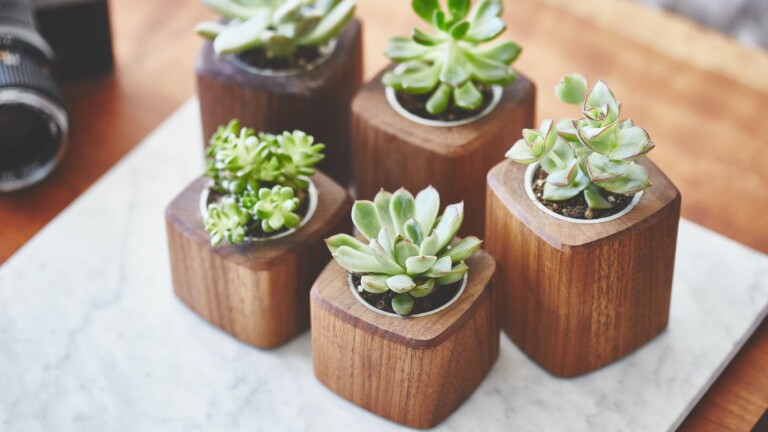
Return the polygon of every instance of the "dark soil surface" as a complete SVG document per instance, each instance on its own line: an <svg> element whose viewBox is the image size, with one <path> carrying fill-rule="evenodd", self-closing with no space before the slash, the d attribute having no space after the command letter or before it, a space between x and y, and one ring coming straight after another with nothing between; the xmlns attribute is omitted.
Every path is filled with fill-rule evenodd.
<svg viewBox="0 0 768 432"><path fill-rule="evenodd" d="M301 69L314 62L321 57L321 53L318 47L311 47L299 46L291 57L269 57L266 50L262 48L257 48L243 52L237 55L240 60L249 65L256 68L278 71L282 71L296 69Z"/></svg>
<svg viewBox="0 0 768 432"><path fill-rule="evenodd" d="M532 186L535 195L540 202L549 209L560 215L576 219L598 219L608 217L617 213L625 209L632 202L634 195L626 195L613 193L603 190L600 191L606 199L615 205L609 209L594 209L590 210L582 192L569 199L562 201L547 201L541 198L543 194L544 186L548 174L539 166L535 174Z"/></svg>
<svg viewBox="0 0 768 432"><path fill-rule="evenodd" d="M460 289L463 283L463 279L452 284L441 286L436 286L432 293L425 297L415 299L414 307L411 315L428 312L436 309L444 305L454 298ZM395 313L391 305L391 299L395 293L389 289L387 292L379 294L371 293L367 291L359 292L360 296L369 304L380 310L391 313ZM359 275L353 275L353 282L355 287L359 286L361 278Z"/></svg>
<svg viewBox="0 0 768 432"><path fill-rule="evenodd" d="M462 120L473 116L484 110L491 104L493 97L493 93L490 87L478 86L478 89L483 96L483 102L481 106L475 110L469 111L457 107L451 98L449 106L443 112L436 116L429 113L426 108L426 104L432 94L430 93L419 95L415 95L400 91L396 91L396 97L401 106L411 113L419 117L430 120L445 121L453 121Z"/></svg>
<svg viewBox="0 0 768 432"><path fill-rule="evenodd" d="M289 230L286 226L279 230L267 233L262 229L260 220L254 221L253 220L247 225L246 235L247 237L260 238L269 238L280 234ZM303 221L309 209L309 195L307 190L296 190L295 193L297 193L300 201L298 209L295 213L300 216L301 220ZM211 189L208 198L208 203L219 202L226 194L222 193L222 192ZM262 186L271 188L274 185L266 185Z"/></svg>

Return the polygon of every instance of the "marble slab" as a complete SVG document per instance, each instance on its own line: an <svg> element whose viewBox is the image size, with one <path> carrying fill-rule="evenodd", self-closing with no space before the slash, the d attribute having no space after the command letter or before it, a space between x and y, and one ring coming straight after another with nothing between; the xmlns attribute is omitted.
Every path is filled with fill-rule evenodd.
<svg viewBox="0 0 768 432"><path fill-rule="evenodd" d="M202 169L197 106L191 101L0 268L0 431L299 431L394 430L400 427L360 409L333 394L313 378L309 333L275 351L261 351L242 344L201 320L174 297L171 286L163 216L164 206ZM670 326L661 336L623 361L578 379L554 379L531 362L503 335L500 358L483 384L456 413L436 429L443 431L658 431L672 429L678 424L764 317L768 300L768 258L685 220L681 223Z"/></svg>

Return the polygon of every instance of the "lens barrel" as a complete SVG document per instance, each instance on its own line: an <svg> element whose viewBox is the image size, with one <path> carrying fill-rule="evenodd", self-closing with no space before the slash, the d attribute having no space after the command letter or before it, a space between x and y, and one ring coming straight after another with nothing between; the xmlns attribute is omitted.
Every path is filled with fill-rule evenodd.
<svg viewBox="0 0 768 432"><path fill-rule="evenodd" d="M48 46L35 30L29 6L24 0L0 0L0 193L25 188L40 181L50 173L60 160L65 150L69 127L69 119L60 93L51 73L52 54Z"/></svg>

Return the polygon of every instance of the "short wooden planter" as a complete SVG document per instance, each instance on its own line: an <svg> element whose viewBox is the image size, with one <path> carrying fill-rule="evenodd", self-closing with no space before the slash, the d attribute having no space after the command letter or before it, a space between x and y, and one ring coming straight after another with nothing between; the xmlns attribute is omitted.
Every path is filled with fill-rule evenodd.
<svg viewBox="0 0 768 432"><path fill-rule="evenodd" d="M351 199L343 188L318 171L313 178L319 197L316 211L306 224L287 236L263 241L256 241L237 246L223 245L213 249L204 227L199 205L201 191L206 187L208 180L204 178L197 179L174 199L165 211L174 291L179 298L206 320L240 340L260 348L273 348L285 343L306 329L309 324L309 292L311 285L331 257L323 240L332 234L350 231L349 217Z"/></svg>
<svg viewBox="0 0 768 432"><path fill-rule="evenodd" d="M371 199L379 189L394 190L403 187L409 190L420 190L432 184L440 192L443 203L465 202L465 219L459 234L482 236L485 217L485 175L503 156L522 128L534 128L535 102L535 86L524 76L520 75L512 85L504 89L501 101L490 113L470 123L452 127L427 126L405 118L394 110L387 100L381 79L383 72L366 84L353 101L353 151L354 179L357 199Z"/></svg>
<svg viewBox="0 0 768 432"><path fill-rule="evenodd" d="M369 309L358 301L349 290L348 273L334 261L328 264L314 285L311 294L311 307L314 368L317 379L333 391L364 409L404 425L420 428L433 427L445 419L465 401L483 380L498 356L500 329L495 301L495 261L486 252L480 251L467 261L469 268L467 285L460 297L448 308L429 316L406 318L386 316Z"/></svg>
<svg viewBox="0 0 768 432"><path fill-rule="evenodd" d="M318 166L342 185L348 184L350 177L350 146L351 102L362 82L362 54L361 25L359 21L353 20L339 38L335 48L326 60L306 71L290 75L269 75L252 73L238 66L228 56L217 56L209 42L204 44L196 62L197 86L201 112L205 146L218 126L226 124L233 118L239 118L243 126L254 128L258 131L277 133L299 129L315 137L316 141L326 144L326 159Z"/></svg>
<svg viewBox="0 0 768 432"><path fill-rule="evenodd" d="M542 367L554 375L572 377L592 371L624 357L652 339L667 327L681 198L677 189L659 169L647 159L639 162L647 168L654 186L647 190L634 208L618 219L594 224L578 224L557 219L541 211L526 194L523 178L526 166L509 161L501 162L488 175L486 239L485 247L500 263L501 319L504 330L517 346Z"/></svg>

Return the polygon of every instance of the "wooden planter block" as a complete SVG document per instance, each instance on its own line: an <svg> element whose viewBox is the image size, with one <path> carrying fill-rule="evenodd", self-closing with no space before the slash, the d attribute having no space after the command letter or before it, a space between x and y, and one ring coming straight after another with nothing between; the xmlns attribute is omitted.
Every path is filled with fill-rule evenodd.
<svg viewBox="0 0 768 432"><path fill-rule="evenodd" d="M323 240L334 233L350 231L349 216L352 201L345 190L322 173L318 173L312 178L318 190L318 204L314 216L303 226L288 236L272 240L234 246L224 244L214 249L205 230L199 208L200 193L209 180L202 178L197 179L172 201L166 210L166 222L174 290L177 296L206 320L242 341L260 348L273 348L285 343L306 329L309 323L308 297L310 287L331 256Z"/></svg>
<svg viewBox="0 0 768 432"><path fill-rule="evenodd" d="M431 184L440 192L442 204L465 201L465 218L459 236L482 235L485 217L485 175L502 157L519 136L521 129L534 127L535 102L535 86L523 74L510 86L506 88L499 104L490 114L469 124L453 127L434 127L416 123L401 116L388 103L381 80L383 72L366 84L353 101L352 133L354 176L357 198L372 199L381 188L392 191L403 187L415 193Z"/></svg>
<svg viewBox="0 0 768 432"><path fill-rule="evenodd" d="M418 428L429 428L441 422L462 404L483 380L498 356L500 331L495 300L495 261L486 252L480 251L467 261L469 277L466 289L455 303L446 309L433 315L415 318L390 317L374 312L358 302L348 288L347 272L333 260L325 269L311 290L311 307L314 368L316 377L334 392L365 409L399 423Z"/></svg>
<svg viewBox="0 0 768 432"><path fill-rule="evenodd" d="M505 332L528 356L552 374L569 377L595 370L627 355L655 337L667 327L681 199L679 191L657 167L646 159L639 162L647 168L654 186L646 191L637 206L619 219L598 224L576 224L560 220L544 213L526 195L523 178L526 166L509 161L502 162L488 173L487 213L485 247L500 263L501 318Z"/></svg>
<svg viewBox="0 0 768 432"><path fill-rule="evenodd" d="M359 21L353 20L339 38L335 49L324 62L305 72L286 76L270 76L253 74L242 69L233 63L225 56L217 56L209 42L204 44L196 62L197 85L200 104L205 145L218 126L225 124L233 118L239 118L243 126L254 128L258 131L277 133L299 129L315 137L316 141L326 144L326 158L318 167L345 186L349 182L351 102L362 82L362 57L361 26Z"/></svg>

